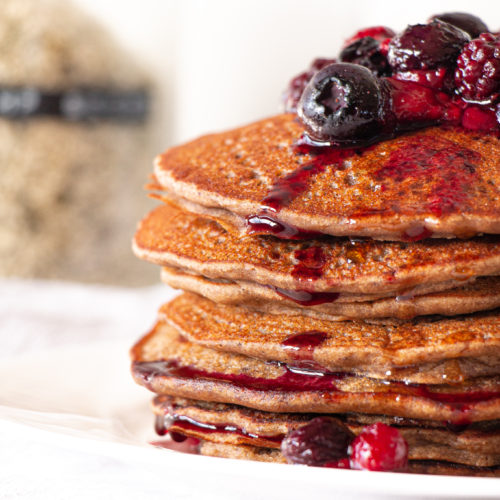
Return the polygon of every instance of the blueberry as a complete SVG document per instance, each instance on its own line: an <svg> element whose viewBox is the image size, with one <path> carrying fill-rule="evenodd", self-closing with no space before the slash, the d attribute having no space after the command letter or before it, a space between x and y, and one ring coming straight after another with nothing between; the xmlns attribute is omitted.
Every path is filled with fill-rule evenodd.
<svg viewBox="0 0 500 500"><path fill-rule="evenodd" d="M282 442L281 449L284 456L289 463L313 466L321 466L329 462L336 461L347 457L347 450L354 437L350 430L340 421L331 417L317 417L304 426L289 433Z"/></svg>
<svg viewBox="0 0 500 500"><path fill-rule="evenodd" d="M389 63L395 71L424 70L439 68L454 68L457 58L465 44L470 41L469 34L450 24L439 21L434 21L429 24L421 24L409 26L399 35L393 38L389 44L388 57Z"/></svg>
<svg viewBox="0 0 500 500"><path fill-rule="evenodd" d="M431 21L436 19L447 23L459 28L469 34L472 39L477 37L482 33L489 32L488 26L478 17L467 13L457 12L452 12L448 13L445 13L432 16Z"/></svg>
<svg viewBox="0 0 500 500"><path fill-rule="evenodd" d="M352 63L361 65L371 70L374 75L379 76L387 76L391 74L391 69L384 54L380 50L380 42L369 36L367 36L354 41L345 47L340 54L340 61Z"/></svg>
<svg viewBox="0 0 500 500"><path fill-rule="evenodd" d="M299 102L297 111L300 118L306 127L306 131L311 139L321 142L330 142L342 145L350 145L372 140L381 130L383 126L382 116L385 105L385 95L378 79L366 68L357 64L343 63L334 63L317 72L306 87Z"/></svg>

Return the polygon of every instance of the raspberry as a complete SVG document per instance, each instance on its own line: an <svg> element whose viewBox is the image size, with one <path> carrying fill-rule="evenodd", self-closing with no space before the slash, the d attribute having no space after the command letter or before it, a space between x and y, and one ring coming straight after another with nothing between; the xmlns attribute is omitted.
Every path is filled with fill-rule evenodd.
<svg viewBox="0 0 500 500"><path fill-rule="evenodd" d="M364 428L362 432L357 436L349 448L350 464L353 469L358 469L380 471L401 471L406 468L408 459L408 445L397 429L379 422Z"/></svg>
<svg viewBox="0 0 500 500"><path fill-rule="evenodd" d="M500 91L500 36L489 33L483 33L478 38L473 40L465 46L458 59L457 66L455 73L455 82L458 92L463 99L476 102L491 103L495 102L498 98Z"/></svg>
<svg viewBox="0 0 500 500"><path fill-rule="evenodd" d="M299 101L303 91L315 73L324 67L335 62L335 59L317 58L311 64L307 71L301 73L291 80L288 87L284 93L283 97L285 112L295 112Z"/></svg>
<svg viewBox="0 0 500 500"><path fill-rule="evenodd" d="M317 417L304 426L289 433L282 442L281 449L283 454L289 463L309 465L310 466L321 466L327 464L336 462L343 458L347 457L347 449L354 436L348 428L340 421L330 417Z"/></svg>
<svg viewBox="0 0 500 500"><path fill-rule="evenodd" d="M447 68L455 66L456 60L464 45L470 41L469 35L460 29L450 24L438 21L434 21L426 25L421 24L409 26L399 35L392 39L389 45L388 56L389 63L395 71L425 70L443 67Z"/></svg>

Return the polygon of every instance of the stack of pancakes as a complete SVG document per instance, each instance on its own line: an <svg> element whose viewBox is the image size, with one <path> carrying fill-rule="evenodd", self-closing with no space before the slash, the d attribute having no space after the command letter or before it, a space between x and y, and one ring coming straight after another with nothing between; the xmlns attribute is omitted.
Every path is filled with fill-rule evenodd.
<svg viewBox="0 0 500 500"><path fill-rule="evenodd" d="M153 405L159 431L199 438L201 454L281 462L280 442L287 433L323 413L342 419L355 434L371 423L381 421L397 427L409 444L410 471L500 476L500 238L500 140L493 136L467 133L455 129L433 128L401 136L358 151L335 156L294 148L304 129L292 114L284 114L226 133L206 136L158 156L152 188L163 203L141 221L133 243L136 256L162 266L162 279L170 285L187 291L161 308L156 326L132 349L134 379L156 393Z"/></svg>

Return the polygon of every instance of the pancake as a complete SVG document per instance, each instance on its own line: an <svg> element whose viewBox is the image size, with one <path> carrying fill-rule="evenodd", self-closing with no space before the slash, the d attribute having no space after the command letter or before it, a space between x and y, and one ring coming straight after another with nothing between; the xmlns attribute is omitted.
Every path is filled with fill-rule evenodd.
<svg viewBox="0 0 500 500"><path fill-rule="evenodd" d="M250 460L273 463L285 463L285 459L279 450L274 449L257 447L248 445L235 445L215 443L208 441L201 441L199 447L199 453L203 455L224 458ZM500 477L500 467L475 467L433 460L410 460L408 464L408 473L462 476L490 477Z"/></svg>
<svg viewBox="0 0 500 500"><path fill-rule="evenodd" d="M372 379L347 373L320 373L279 363L265 362L242 355L213 350L190 342L179 336L178 331L159 321L151 332L141 339L131 350L132 372L135 380L157 394L164 394L215 402L230 403L270 412L327 413L343 413L347 412L394 415L410 418L446 421L457 423L493 420L497 418L500 410L500 377L485 377L472 379L459 384L421 385Z"/></svg>
<svg viewBox="0 0 500 500"><path fill-rule="evenodd" d="M183 337L191 342L213 349L291 364L301 363L317 369L333 372L342 371L369 373L377 378L398 377L408 382L422 382L425 378L425 383L460 382L471 376L500 374L500 319L498 311L446 319L425 318L397 325L369 324L360 321L334 322L297 315L291 316L270 315L234 306L216 304L195 294L185 293L160 308L160 317L174 327ZM471 373L467 370L477 370Z"/></svg>
<svg viewBox="0 0 500 500"><path fill-rule="evenodd" d="M424 237L468 237L482 233L500 234L500 141L496 136L467 132L462 129L430 128L385 141L356 152L327 153L315 160L310 155L295 153L291 146L303 135L304 129L292 113L272 117L231 131L205 136L184 145L171 148L156 159L154 172L157 182L166 193L174 198L212 209L228 211L239 219L242 226L255 215L272 219L286 226L338 236L360 236L378 239L399 240ZM291 180L298 180L299 185L290 186ZM305 167L312 162L313 168Z"/></svg>
<svg viewBox="0 0 500 500"><path fill-rule="evenodd" d="M269 413L248 409L234 405L217 404L160 395L153 400L153 410L157 417L157 428L181 433L187 436L218 443L238 445L245 444L259 447L280 449L281 441L286 434L306 424L319 415L307 414ZM409 459L428 460L442 460L475 466L488 467L500 464L500 421L492 422L485 431L477 428L454 431L444 428L439 429L426 427L425 421L395 424L393 420L382 416L371 416L372 422L388 420L392 426L397 427L409 446ZM332 415L344 422L354 435L359 435L366 424L358 421L357 415Z"/></svg>
<svg viewBox="0 0 500 500"><path fill-rule="evenodd" d="M133 242L134 251L138 257L153 263L172 267L213 279L243 280L288 290L306 290L310 292L327 292L357 294L426 293L424 286L459 287L474 277L500 274L500 253L499 236L494 236L465 240L427 240L423 242L377 242L370 240L353 240L334 238L297 242L279 240L273 237L251 237L242 239L226 231L215 221L184 212L173 206L161 205L155 209L140 223Z"/></svg>
<svg viewBox="0 0 500 500"><path fill-rule="evenodd" d="M301 314L333 321L353 319L392 318L401 319L409 319L423 315L438 315L451 316L476 312L500 307L500 277L479 278L475 281L462 287L435 293L430 293L423 295L405 295L370 301L371 295L350 295L353 301L349 302L347 294L342 295L342 301L334 294L316 297L308 292L285 295L284 291L279 292L266 286L246 281L215 280L185 272L169 267L162 267L162 280L172 287L198 293L215 302L230 305L241 305L263 312L274 314Z"/></svg>

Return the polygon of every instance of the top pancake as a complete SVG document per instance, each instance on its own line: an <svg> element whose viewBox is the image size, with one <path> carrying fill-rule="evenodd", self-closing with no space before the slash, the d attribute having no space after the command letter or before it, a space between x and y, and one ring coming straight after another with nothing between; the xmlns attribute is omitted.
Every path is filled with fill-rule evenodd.
<svg viewBox="0 0 500 500"><path fill-rule="evenodd" d="M379 143L355 154L339 165L327 162L323 171L311 177L303 191L272 216L297 228L340 236L364 236L379 239L400 240L423 235L438 237L467 237L480 233L500 233L500 141L497 137L466 132L459 129L431 128ZM292 113L273 117L232 131L202 137L187 144L169 149L155 160L155 176L162 189L173 198L204 207L227 210L241 219L264 212L262 201L276 182L299 168L313 157L293 152L291 146L302 136L303 128Z"/></svg>

